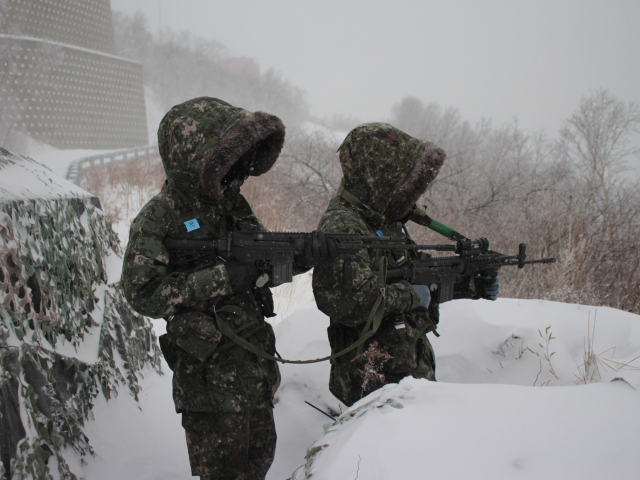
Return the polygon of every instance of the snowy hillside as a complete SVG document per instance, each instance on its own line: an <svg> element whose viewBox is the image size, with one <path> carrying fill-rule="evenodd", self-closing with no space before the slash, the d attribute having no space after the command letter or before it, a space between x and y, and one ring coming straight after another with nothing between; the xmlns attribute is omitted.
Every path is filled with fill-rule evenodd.
<svg viewBox="0 0 640 480"><path fill-rule="evenodd" d="M285 480L297 469L294 478L345 479L466 478L637 478L640 460L636 453L640 444L640 316L617 310L534 300L500 299L496 302L459 300L443 305L438 339L430 335L437 356L437 383L409 379L373 393L348 410L328 391L329 363L281 366L282 383L276 397L275 414L278 437L276 456L267 480ZM96 456L85 456L83 465L77 452L69 449L63 454L71 470L86 480L183 480L192 479L180 417L174 411L171 393L171 370L162 361L163 376L147 366L139 376L139 403L124 389L108 400L100 394L93 399L92 419L85 422L83 431ZM314 307L309 273L275 290L277 316L273 318L279 352L286 358L310 359L329 354L326 332L329 320ZM116 281L120 277L121 259L114 253L104 260L109 280ZM126 243L129 216L113 228ZM336 423L304 402L341 417ZM155 335L164 334L165 320L154 320ZM65 354L83 356L86 350L61 352Z"/></svg>
<svg viewBox="0 0 640 480"><path fill-rule="evenodd" d="M640 355L640 324L638 316L606 308L598 308L593 347L597 354L607 351L595 361L600 374L592 372L594 384L577 386L585 371L581 367L589 315L593 328L594 308L550 302L501 299L494 303L466 301L453 302L444 306L440 329L442 337L433 341L438 363L438 383L406 378L400 385L390 385L360 401L340 417L313 446L322 448L311 460L306 470L313 478L335 480L356 478L359 466L359 478L372 479L420 478L426 474L434 478L555 478L609 478L626 479L637 478L640 462L637 452L640 442L640 372L630 366L620 367ZM557 379L549 371L550 365L544 357L546 342L541 338L549 324L553 333L549 348L551 363ZM294 478L307 478L302 467ZM557 387L532 387L546 382Z"/></svg>
<svg viewBox="0 0 640 480"><path fill-rule="evenodd" d="M433 341L438 363L438 384L410 379L371 394L348 411L328 392L329 363L281 366L283 381L278 393L275 413L278 436L276 459L266 479L287 480L298 465L304 464L308 447L326 445L308 464L314 478L336 480L357 478L368 479L445 478L603 478L632 479L640 469L640 371L632 367L639 361L620 367L640 355L640 317L611 309L571 305L549 302L500 299L496 302L457 301L444 305L439 338ZM88 435L97 455L83 470L87 479L158 480L191 479L180 417L173 412L170 374L160 377L150 373L141 383L140 408L127 394L109 402L99 399L94 408L96 420L89 425ZM315 358L329 352L326 334L328 319L311 304L298 309L275 326L280 354L287 358ZM598 354L614 346L598 360L601 379L585 386L578 386L589 317L597 317L593 350ZM556 378L550 375L548 362L530 351L543 354L541 335L550 324L552 335L549 351ZM324 436L323 426L332 421L306 404L305 400L324 410L343 414ZM164 321L155 321L156 334L161 334ZM305 478L303 466L295 478ZM620 376L624 381L609 382ZM301 281L298 292L305 291Z"/></svg>

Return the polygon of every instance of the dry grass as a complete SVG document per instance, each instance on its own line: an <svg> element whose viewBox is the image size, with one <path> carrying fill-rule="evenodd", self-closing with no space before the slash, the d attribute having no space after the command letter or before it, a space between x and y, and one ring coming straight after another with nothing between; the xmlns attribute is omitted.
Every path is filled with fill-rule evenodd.
<svg viewBox="0 0 640 480"><path fill-rule="evenodd" d="M542 330L538 330L543 343L539 343L538 345L542 350L542 354L527 347L528 350L535 355L540 358L540 362L541 370L535 380L534 385L535 386L539 378L539 376L542 370L542 359L545 360L549 367L549 372L556 380L559 378L556 374L551 361L551 357L557 352L550 352L550 342L557 337L553 337L551 330L551 326L548 326L545 330L543 335ZM549 379L549 380L541 385L548 385L554 379Z"/></svg>
<svg viewBox="0 0 640 480"><path fill-rule="evenodd" d="M103 210L112 223L119 223L133 218L147 201L159 192L166 178L159 156L149 156L147 157L139 157L128 162L107 164L103 166L96 166L83 175L80 184L83 188L97 196L101 199Z"/></svg>
<svg viewBox="0 0 640 480"><path fill-rule="evenodd" d="M595 333L597 314L597 309L594 314L594 319L593 326L591 325L590 312L588 318L588 333L584 341L583 362L577 366L578 370L578 374L573 374L576 378L573 384L586 384L599 381L602 377L603 372L608 371L617 372L624 368L638 370L639 368L630 364L640 357L640 355L628 361L621 362L613 359L617 347L611 347L600 353L596 354L594 349ZM610 359L604 356L609 353Z"/></svg>

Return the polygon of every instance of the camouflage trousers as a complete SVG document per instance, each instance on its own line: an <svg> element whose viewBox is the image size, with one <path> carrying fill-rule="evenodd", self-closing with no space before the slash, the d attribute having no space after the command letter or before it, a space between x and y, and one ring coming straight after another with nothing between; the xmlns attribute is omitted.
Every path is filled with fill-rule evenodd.
<svg viewBox="0 0 640 480"><path fill-rule="evenodd" d="M237 413L182 412L182 424L185 430L192 475L205 479L228 480L263 480L273 461L276 447L276 433L272 407L267 402L250 411Z"/></svg>

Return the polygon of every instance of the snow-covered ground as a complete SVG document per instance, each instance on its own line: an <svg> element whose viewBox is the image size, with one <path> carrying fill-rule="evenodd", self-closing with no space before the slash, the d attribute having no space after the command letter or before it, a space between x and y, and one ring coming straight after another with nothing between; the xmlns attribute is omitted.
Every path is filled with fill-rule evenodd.
<svg viewBox="0 0 640 480"><path fill-rule="evenodd" d="M438 339L430 335L437 356L437 383L409 378L371 394L348 410L328 392L329 363L281 366L282 383L276 397L275 414L278 437L276 456L267 480L287 480L296 468L296 480L310 473L317 479L489 478L494 479L532 478L639 479L640 455L640 316L608 308L600 308L543 301L502 299L495 302L457 300L443 305ZM171 372L163 362L163 377L149 370L141 382L140 403L136 402L123 385L117 399L96 398L92 421L87 422L85 430L97 455L84 465L70 463L71 469L88 480L185 480L191 478L183 429L171 399ZM273 319L279 352L287 359L319 358L330 353L325 331L329 321L314 305L308 273L275 290L278 316ZM113 254L107 263L110 282L118 279L122 261ZM342 414L336 423L304 403L308 401L322 410ZM127 242L128 218L115 227L122 241ZM164 333L164 319L153 322L157 335ZM587 371L584 366L585 353L594 352Z"/></svg>
<svg viewBox="0 0 640 480"><path fill-rule="evenodd" d="M438 383L409 379L373 393L347 411L328 390L329 363L281 366L282 380L275 407L278 441L276 457L267 480L286 480L297 466L304 464L308 447L327 445L314 458L309 469L316 479L374 479L441 478L527 478L636 479L640 468L640 370L634 368L640 361L618 368L640 355L640 316L615 310L534 300L499 299L495 302L456 301L443 305L439 339L432 339L437 357ZM115 401L98 400L94 412L96 420L89 423L88 434L97 456L82 469L87 480L191 479L183 429L172 405L170 372L165 364L162 378L150 372L144 381L139 405L125 392ZM311 304L298 308L293 300L290 315L275 326L279 352L286 358L316 358L330 353L326 337L327 318ZM599 358L600 375L587 385L578 385L590 318L592 328L596 317L593 347ZM332 421L303 402L307 401L326 411L344 412L337 423L329 426L326 436L322 427ZM549 325L552 336L549 346L551 365L542 356L546 350L542 336ZM164 330L163 320L154 322L158 334ZM304 467L298 470L296 478L304 478Z"/></svg>
<svg viewBox="0 0 640 480"><path fill-rule="evenodd" d="M59 149L43 143L31 138L28 138L24 151L14 152L33 158L50 169L58 175L65 177L70 163L75 160L89 156L107 153L112 150L71 149L67 150Z"/></svg>

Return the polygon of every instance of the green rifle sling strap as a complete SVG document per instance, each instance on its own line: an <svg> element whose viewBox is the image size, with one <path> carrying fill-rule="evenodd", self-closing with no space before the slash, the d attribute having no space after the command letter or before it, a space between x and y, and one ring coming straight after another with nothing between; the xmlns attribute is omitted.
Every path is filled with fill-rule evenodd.
<svg viewBox="0 0 640 480"><path fill-rule="evenodd" d="M408 219L422 226L424 226L454 241L467 240L468 237L449 227L433 219L426 214L426 207L417 203L414 209ZM488 250L485 254L492 255L503 255L502 253L492 250Z"/></svg>
<svg viewBox="0 0 640 480"><path fill-rule="evenodd" d="M364 349L362 338L371 333L372 336L379 328L384 313L384 309L386 301L385 289L387 272L387 256L381 256L379 263L378 283L377 287L379 291L378 297L373 307L363 331L358 347L358 354L362 353ZM377 315L379 311L381 315Z"/></svg>
<svg viewBox="0 0 640 480"><path fill-rule="evenodd" d="M457 241L467 239L467 237L453 229L433 219L427 215L425 206L416 203L414 210L409 218L409 219L418 224L426 227L452 240Z"/></svg>
<svg viewBox="0 0 640 480"><path fill-rule="evenodd" d="M308 360L289 360L280 358L270 355L260 348L255 346L245 339L235 333L225 320L217 313L231 313L237 315L240 313L238 307L230 306L226 306L216 310L216 319L219 330L238 345L247 350L263 358L281 363L300 364L305 364L316 363L337 358L361 346L376 333L382 322L386 303L385 290L385 281L387 266L387 261L386 257L382 257L379 263L378 288L379 292L359 340L336 354L316 359Z"/></svg>

